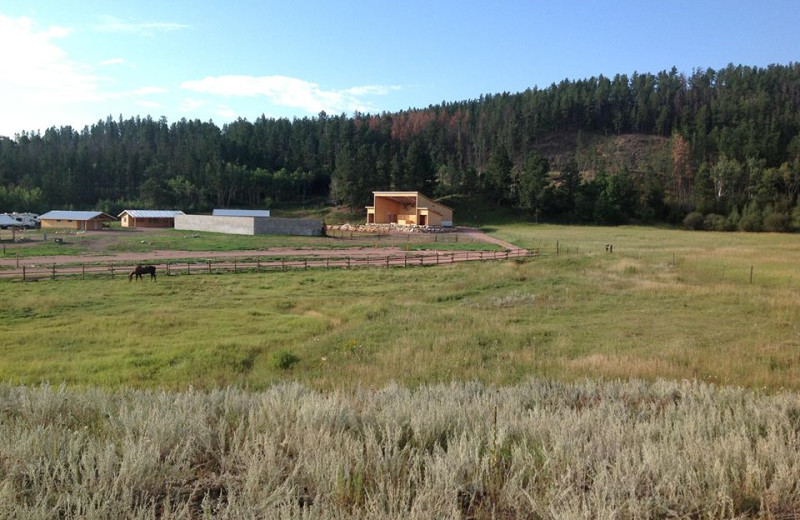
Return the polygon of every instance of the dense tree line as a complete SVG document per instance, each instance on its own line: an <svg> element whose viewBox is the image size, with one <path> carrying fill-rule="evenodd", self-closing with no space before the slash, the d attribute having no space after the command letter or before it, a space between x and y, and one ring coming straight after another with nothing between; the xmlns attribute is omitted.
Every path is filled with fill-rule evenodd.
<svg viewBox="0 0 800 520"><path fill-rule="evenodd" d="M176 208L200 212L215 207L266 207L278 203L299 203L325 200L357 207L368 203L372 190L419 190L436 196L475 195L499 206L513 207L533 218L578 222L620 223L632 220L686 222L690 227L792 230L800 224L800 63L765 67L729 66L721 70L700 69L687 76L675 70L570 80L514 94L505 93L389 114L319 115L314 118L237 120L220 128L213 123L185 119L169 124L165 119L109 117L81 130L55 126L41 133L22 132L13 139L0 137L0 209L21 211L72 208L118 211L124 207Z"/></svg>

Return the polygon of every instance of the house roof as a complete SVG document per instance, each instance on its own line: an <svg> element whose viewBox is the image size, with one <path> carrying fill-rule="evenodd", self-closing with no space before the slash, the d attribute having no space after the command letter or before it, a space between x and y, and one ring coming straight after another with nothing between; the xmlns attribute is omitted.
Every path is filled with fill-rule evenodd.
<svg viewBox="0 0 800 520"><path fill-rule="evenodd" d="M417 203L419 197L428 201L437 206L452 210L449 206L435 201L429 197L417 191L374 191L373 195L377 197L389 198L397 202L413 202ZM418 207L426 207L428 206L418 205Z"/></svg>
<svg viewBox="0 0 800 520"><path fill-rule="evenodd" d="M213 216L228 216L251 217L270 217L270 210L250 210L228 209L214 209L212 213Z"/></svg>
<svg viewBox="0 0 800 520"><path fill-rule="evenodd" d="M114 220L114 217L102 212L90 211L75 211L55 210L40 216L40 220L81 220L79 221L96 219L105 220Z"/></svg>
<svg viewBox="0 0 800 520"><path fill-rule="evenodd" d="M22 226L22 224L13 218L5 214L0 214L0 226Z"/></svg>
<svg viewBox="0 0 800 520"><path fill-rule="evenodd" d="M184 212L179 210L125 210L118 215L120 219L125 213L134 218L174 218L175 215L184 215Z"/></svg>

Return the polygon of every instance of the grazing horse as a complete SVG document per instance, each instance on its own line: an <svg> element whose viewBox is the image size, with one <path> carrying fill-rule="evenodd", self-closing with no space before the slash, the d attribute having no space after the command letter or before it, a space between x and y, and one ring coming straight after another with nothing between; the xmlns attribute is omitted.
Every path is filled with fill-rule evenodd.
<svg viewBox="0 0 800 520"><path fill-rule="evenodd" d="M137 281L142 279L142 275L146 274L150 274L151 280L156 281L156 267L152 265L148 265L144 266L139 264L129 273L129 283L135 276Z"/></svg>

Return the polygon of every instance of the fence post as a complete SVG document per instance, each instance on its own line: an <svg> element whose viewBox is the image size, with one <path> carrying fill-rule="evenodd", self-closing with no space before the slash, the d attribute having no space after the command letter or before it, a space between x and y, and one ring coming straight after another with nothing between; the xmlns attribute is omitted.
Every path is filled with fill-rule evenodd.
<svg viewBox="0 0 800 520"><path fill-rule="evenodd" d="M347 268L350 269L351 265L351 259L348 255L347 262Z"/></svg>
<svg viewBox="0 0 800 520"><path fill-rule="evenodd" d="M282 271L285 270L285 261L282 257L281 262L281 269Z"/></svg>
<svg viewBox="0 0 800 520"><path fill-rule="evenodd" d="M85 279L85 264L82 264L82 279Z"/></svg>
<svg viewBox="0 0 800 520"><path fill-rule="evenodd" d="M260 257L258 257L257 260L257 272L260 273L261 271Z"/></svg>
<svg viewBox="0 0 800 520"><path fill-rule="evenodd" d="M326 257L326 268L329 268L330 267L329 263L330 265L330 258L328 257Z"/></svg>
<svg viewBox="0 0 800 520"><path fill-rule="evenodd" d="M751 285L753 282L753 265L751 265L750 270L750 277L749 281Z"/></svg>
<svg viewBox="0 0 800 520"><path fill-rule="evenodd" d="M390 264L390 258L387 254L386 259L386 267L389 268Z"/></svg>
<svg viewBox="0 0 800 520"><path fill-rule="evenodd" d="M187 275L190 275L191 274L190 267L190 262L187 262Z"/></svg>
<svg viewBox="0 0 800 520"><path fill-rule="evenodd" d="M237 261L234 257L233 268L234 266L234 274L237 274Z"/></svg>
<svg viewBox="0 0 800 520"><path fill-rule="evenodd" d="M26 268L23 264L22 269L23 277L23 281L26 281Z"/></svg>
<svg viewBox="0 0 800 520"><path fill-rule="evenodd" d="M52 280L55 280L56 278L56 272L55 263L53 263L52 266Z"/></svg>
<svg viewBox="0 0 800 520"><path fill-rule="evenodd" d="M304 258L304 270L307 270L308 268L308 262L307 258Z"/></svg>
<svg viewBox="0 0 800 520"><path fill-rule="evenodd" d="M113 263L110 267L111 278L113 279L114 277L114 268Z"/></svg>
<svg viewBox="0 0 800 520"><path fill-rule="evenodd" d="M170 264L168 260L166 263L167 276L170 276Z"/></svg>
<svg viewBox="0 0 800 520"><path fill-rule="evenodd" d="M208 274L211 274L211 262L212 261L208 260L207 261Z"/></svg>

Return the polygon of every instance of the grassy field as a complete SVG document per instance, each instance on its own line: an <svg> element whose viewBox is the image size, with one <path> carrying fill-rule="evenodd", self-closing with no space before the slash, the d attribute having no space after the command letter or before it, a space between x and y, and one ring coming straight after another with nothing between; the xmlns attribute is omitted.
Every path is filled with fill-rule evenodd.
<svg viewBox="0 0 800 520"><path fill-rule="evenodd" d="M800 248L796 235L711 234L635 227L601 228L503 224L492 230L497 236L540 252L538 257L431 267L343 269L160 277L156 283L94 278L0 284L0 518L39 519L171 518L472 519L676 518L777 520L800 517L800 278L795 268Z"/></svg>
<svg viewBox="0 0 800 520"><path fill-rule="evenodd" d="M230 385L257 390L281 381L298 381L317 389L384 385L392 381L411 386L460 380L478 380L495 384L514 384L533 376L571 381L587 378L695 379L720 384L774 390L800 388L800 278L795 271L800 245L795 235L716 234L629 227L616 228L507 225L493 231L500 237L541 251L541 257L518 261L473 263L441 267L343 270L231 275L160 277L157 283L130 284L124 279L66 280L0 284L0 380L30 384L43 382L109 387L211 388ZM613 253L606 253L605 244L613 244Z"/></svg>

